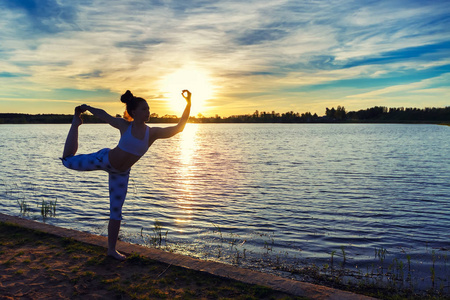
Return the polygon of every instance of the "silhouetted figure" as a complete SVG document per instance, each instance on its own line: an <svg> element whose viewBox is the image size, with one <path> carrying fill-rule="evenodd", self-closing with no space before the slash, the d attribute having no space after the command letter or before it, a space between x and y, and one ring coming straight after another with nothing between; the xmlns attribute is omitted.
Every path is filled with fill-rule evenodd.
<svg viewBox="0 0 450 300"><path fill-rule="evenodd" d="M174 126L165 128L149 127L146 124L150 116L149 107L146 100L135 96L129 91L121 96L121 101L126 104L126 115L130 121L117 117L113 117L101 109L95 108L85 104L76 107L71 127L66 140L62 160L64 166L73 170L84 171L103 170L109 173L110 217L108 228L108 255L120 260L124 260L126 256L116 251L116 244L122 218L122 208L127 192L130 169L146 152L156 139L169 138L183 130L189 117L191 105L191 93L187 90L183 90L182 95L187 101L186 107L178 124ZM94 153L75 155L78 148L78 127L82 124L81 113L87 111L121 131L120 143L113 149L106 148Z"/></svg>

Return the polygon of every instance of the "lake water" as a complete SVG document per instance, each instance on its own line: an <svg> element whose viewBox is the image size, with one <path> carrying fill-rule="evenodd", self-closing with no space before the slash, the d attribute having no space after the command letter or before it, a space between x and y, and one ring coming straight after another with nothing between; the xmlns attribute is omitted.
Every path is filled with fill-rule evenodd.
<svg viewBox="0 0 450 300"><path fill-rule="evenodd" d="M432 125L355 124L188 124L184 132L170 139L157 141L132 169L129 191L123 210L124 219L120 239L141 244L159 243L155 230L155 219L160 222L163 248L200 258L231 263L305 280L304 276L281 271L311 265L325 273L332 267L340 266L362 274L378 272L389 274L388 265L397 264L397 272L414 272L410 283L422 288L439 287L448 293L449 286L450 212L450 127ZM40 205L42 200L57 201L56 217L44 220L49 224L105 235L109 214L107 173L101 171L79 172L64 168L59 160L70 125L0 125L0 193L2 200L1 213L20 215L19 201L25 200L30 207L25 217L41 220ZM80 127L79 153L90 153L106 147L115 147L120 137L117 130L105 124L87 124Z"/></svg>

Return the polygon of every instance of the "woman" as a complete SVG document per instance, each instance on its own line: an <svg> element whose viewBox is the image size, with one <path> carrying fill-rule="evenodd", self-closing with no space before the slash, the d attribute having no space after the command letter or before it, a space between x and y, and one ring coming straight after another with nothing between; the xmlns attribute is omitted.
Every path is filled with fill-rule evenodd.
<svg viewBox="0 0 450 300"><path fill-rule="evenodd" d="M116 244L122 218L121 213L127 191L130 169L145 153L148 149L157 139L169 138L183 130L189 117L191 105L191 93L187 90L182 90L182 96L188 101L179 123L175 126L165 128L147 127L146 122L150 117L149 107L145 99L133 96L129 90L120 98L126 105L126 113L132 118L131 122L121 118L113 117L103 110L84 104L75 108L75 112L70 130L67 137L62 158L63 165L71 169L81 171L103 170L109 173L110 217L108 228L108 255L120 260L124 260L126 256L116 251ZM78 128L82 123L80 115L86 111L92 112L92 114L120 130L121 136L118 146L113 149L105 148L95 153L76 155L78 147Z"/></svg>

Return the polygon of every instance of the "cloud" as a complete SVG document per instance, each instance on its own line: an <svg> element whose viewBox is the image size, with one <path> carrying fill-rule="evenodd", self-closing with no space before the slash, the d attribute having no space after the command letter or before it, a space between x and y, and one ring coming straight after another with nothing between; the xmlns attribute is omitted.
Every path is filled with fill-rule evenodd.
<svg viewBox="0 0 450 300"><path fill-rule="evenodd" d="M58 1L54 0L2 0L0 4L4 9L8 9L11 11L16 13L20 21L24 21L28 25L28 29L33 33L40 32L51 33L55 33L69 28L73 28L75 24L77 13L77 11L75 7L69 3L62 4Z"/></svg>
<svg viewBox="0 0 450 300"><path fill-rule="evenodd" d="M109 91L108 95L117 95L130 88L135 94L154 99L157 109L164 110L167 95L157 83L178 69L193 66L210 74L216 95L210 106L217 110L227 107L227 111L256 107L260 105L291 108L302 99L303 103L330 103L328 93L335 93L340 99L396 85L408 85L441 76L449 72L446 61L450 45L450 6L449 2L397 1L298 1L294 0L262 1L257 0L239 1L152 1L86 0L73 2L52 0L0 0L0 8L6 12L0 20L0 69L0 98L13 94L13 88L29 91L76 90Z"/></svg>
<svg viewBox="0 0 450 300"><path fill-rule="evenodd" d="M359 65L382 64L382 65L404 61L418 60L423 61L429 61L436 58L439 59L440 55L437 56L433 54L449 53L450 49L450 41L442 41L444 42L423 45L412 47L408 47L380 53L374 57L368 57L356 59L350 61L342 67L344 68L351 67Z"/></svg>
<svg viewBox="0 0 450 300"><path fill-rule="evenodd" d="M0 77L7 78L22 77L26 76L25 77L29 76L26 74L15 73L7 72L0 72Z"/></svg>
<svg viewBox="0 0 450 300"><path fill-rule="evenodd" d="M256 29L252 30L248 30L241 35L236 38L237 45L251 45L260 44L266 42L273 42L278 40L288 35L288 31L277 29Z"/></svg>
<svg viewBox="0 0 450 300"><path fill-rule="evenodd" d="M438 91L443 89L450 90L448 84L450 77L450 72L447 72L435 77L418 80L410 83L404 84L394 85L375 90L365 93L348 96L350 98L372 98L377 97L381 95L387 95L393 93L400 93L398 92L406 93L410 95L417 93L422 93L432 91ZM446 68L450 71L450 65Z"/></svg>

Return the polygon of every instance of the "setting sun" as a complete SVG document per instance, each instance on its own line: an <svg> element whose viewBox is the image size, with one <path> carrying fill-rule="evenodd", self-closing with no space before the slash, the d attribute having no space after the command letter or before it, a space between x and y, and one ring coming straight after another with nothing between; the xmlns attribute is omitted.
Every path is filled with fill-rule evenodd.
<svg viewBox="0 0 450 300"><path fill-rule="evenodd" d="M209 74L203 70L192 66L188 66L180 69L164 77L161 81L161 85L160 87L163 94L167 97L170 102L170 107L177 113L184 108L185 104L184 102L178 100L183 89L188 89L192 94L192 104L191 115L196 115L199 113L204 113L205 105L209 99L213 98L214 89Z"/></svg>

